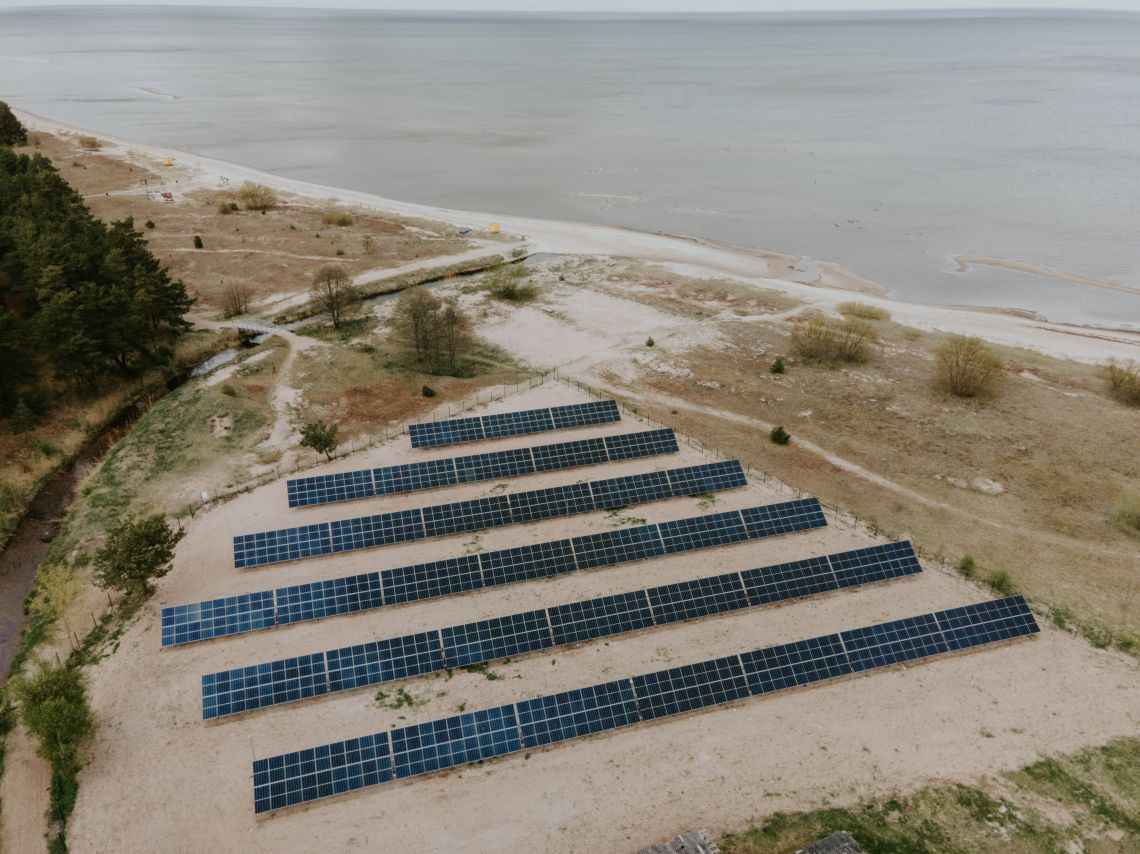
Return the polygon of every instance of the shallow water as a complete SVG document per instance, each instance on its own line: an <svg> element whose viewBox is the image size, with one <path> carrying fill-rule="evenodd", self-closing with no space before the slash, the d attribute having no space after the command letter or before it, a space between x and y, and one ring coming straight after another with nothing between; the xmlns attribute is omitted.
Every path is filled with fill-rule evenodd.
<svg viewBox="0 0 1140 854"><path fill-rule="evenodd" d="M68 123L247 164L287 176L448 207L586 220L694 235L836 261L911 301L1025 308L1064 322L1140 325L1140 296L985 268L955 274L954 254L1025 259L1068 273L1140 287L1136 200L1140 195L1140 15L826 16L704 16L661 18L517 17L267 10L105 8L0 12L0 98Z"/></svg>

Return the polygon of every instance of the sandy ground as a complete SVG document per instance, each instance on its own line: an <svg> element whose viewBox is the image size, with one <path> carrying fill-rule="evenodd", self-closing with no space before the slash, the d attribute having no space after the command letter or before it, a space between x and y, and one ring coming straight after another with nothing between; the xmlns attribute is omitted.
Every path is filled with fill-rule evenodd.
<svg viewBox="0 0 1140 854"><path fill-rule="evenodd" d="M123 636L119 652L90 671L92 703L101 722L68 835L72 852L401 850L406 851L626 851L694 825L725 832L775 810L853 801L942 779L967 780L1135 731L1140 723L1140 686L1134 663L1051 630L1015 644L676 718L426 778L381 787L261 819L252 814L251 759L452 714L463 704L470 710L715 656L990 598L977 588L932 567L918 577L853 592L637 633L493 665L498 681L465 672L401 683L421 705L395 710L378 706L368 690L290 705L210 725L200 720L200 676L205 672L538 607L839 550L873 541L864 530L834 523L824 530L522 584L164 651L159 642L160 607L177 603L610 528L614 518L592 514L240 572L232 568L229 537L237 533L483 495L501 488L494 483L296 511L287 510L283 480L203 513L191 524L156 598ZM454 454L450 451L412 452L404 439L325 467L328 471ZM463 452L645 429L628 415L619 425L466 446ZM486 412L576 401L566 386L548 384L495 403ZM790 494L756 485L720 495L707 512L789 499ZM630 508L625 514L659 521L701 513L697 501L684 499ZM599 468L518 478L505 486L511 492L599 476ZM703 461L685 446L677 455L605 467L615 475Z"/></svg>
<svg viewBox="0 0 1140 854"><path fill-rule="evenodd" d="M878 295L883 288L833 264L694 239L574 222L547 220L481 212L465 212L396 201L361 192L333 188L275 176L248 167L96 133L106 152L147 163L172 156L180 168L189 170L201 188L216 188L223 179L234 186L248 179L271 185L280 191L342 204L358 205L400 215L481 228L492 222L500 223L503 232L525 237L532 252L630 257L686 266L698 276L720 275L787 292L816 304L828 307L850 299L853 290L865 301L888 308L897 322L919 327L979 335L999 342L1083 361L1140 357L1140 333L1121 330L1101 330L1055 324L1013 314L981 312L960 308L902 303ZM71 127L16 109L15 113L27 127L54 133L94 133L90 130Z"/></svg>
<svg viewBox="0 0 1140 854"><path fill-rule="evenodd" d="M0 828L0 850L14 854L44 850L46 846L44 839L44 814L49 805L49 791L51 772L49 764L37 755L35 739L21 726L12 731L6 738L5 772L0 783L0 801L4 806L3 824Z"/></svg>

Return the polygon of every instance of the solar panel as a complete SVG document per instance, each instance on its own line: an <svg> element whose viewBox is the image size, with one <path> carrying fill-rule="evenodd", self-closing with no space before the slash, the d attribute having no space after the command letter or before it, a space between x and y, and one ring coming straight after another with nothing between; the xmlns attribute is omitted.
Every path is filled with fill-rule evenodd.
<svg viewBox="0 0 1140 854"><path fill-rule="evenodd" d="M644 525L577 537L571 540L578 568L584 569L641 560L660 555L664 553L656 525Z"/></svg>
<svg viewBox="0 0 1140 854"><path fill-rule="evenodd" d="M287 624L377 608L382 605L382 590L379 573L373 572L359 575L278 588L275 595L278 624Z"/></svg>
<svg viewBox="0 0 1140 854"><path fill-rule="evenodd" d="M482 553L479 557L485 586L493 586L574 571L577 567L570 541L566 539Z"/></svg>
<svg viewBox="0 0 1140 854"><path fill-rule="evenodd" d="M376 494L371 471L364 470L329 474L288 480L286 485L289 507L298 507L330 503L367 497Z"/></svg>
<svg viewBox="0 0 1140 854"><path fill-rule="evenodd" d="M330 522L332 547L334 553L393 544L423 538L424 534L424 522L420 509L410 509Z"/></svg>
<svg viewBox="0 0 1140 854"><path fill-rule="evenodd" d="M589 483L579 483L539 490L534 490L508 495L512 523L522 523L549 518L565 516L593 510L594 504Z"/></svg>
<svg viewBox="0 0 1140 854"><path fill-rule="evenodd" d="M434 630L332 650L325 653L328 673L329 691L334 692L391 681L443 670L443 655L439 632Z"/></svg>
<svg viewBox="0 0 1140 854"><path fill-rule="evenodd" d="M1006 598L939 612L934 615L941 629L949 650L954 651L982 644L996 642L1039 632L1039 628L1024 598L1019 595Z"/></svg>
<svg viewBox="0 0 1140 854"><path fill-rule="evenodd" d="M838 585L827 558L822 556L745 571L742 576L751 605L760 605L780 601L785 601L837 589Z"/></svg>
<svg viewBox="0 0 1140 854"><path fill-rule="evenodd" d="M527 612L445 628L441 632L445 660L448 667L457 667L479 664L549 647L553 644L545 609Z"/></svg>
<svg viewBox="0 0 1140 854"><path fill-rule="evenodd" d="M326 693L327 685L324 654L318 653L204 675L202 679L202 717L207 720L248 711L264 707L313 697Z"/></svg>
<svg viewBox="0 0 1140 854"><path fill-rule="evenodd" d="M409 425L409 437L413 448L441 446L480 440L484 438L482 423L482 419L478 417L465 418Z"/></svg>
<svg viewBox="0 0 1140 854"><path fill-rule="evenodd" d="M391 781L393 777L387 732L257 760L253 764L254 811L259 814Z"/></svg>
<svg viewBox="0 0 1140 854"><path fill-rule="evenodd" d="M432 489L454 484L458 481L455 461L450 459L424 461L376 468L371 472L376 484L376 495L385 495Z"/></svg>
<svg viewBox="0 0 1140 854"><path fill-rule="evenodd" d="M555 644L559 646L648 627L655 623L644 590L608 596L548 608L549 619Z"/></svg>
<svg viewBox="0 0 1140 854"><path fill-rule="evenodd" d="M728 702L748 696L747 684L737 655L720 658L633 677L632 681L640 718L644 721Z"/></svg>
<svg viewBox="0 0 1140 854"><path fill-rule="evenodd" d="M676 553L717 546L748 539L748 534L744 527L740 513L737 510L678 520L657 524L666 553Z"/></svg>
<svg viewBox="0 0 1140 854"><path fill-rule="evenodd" d="M766 648L742 654L741 658L751 694L758 695L845 675L852 672L838 633L825 636Z"/></svg>
<svg viewBox="0 0 1140 854"><path fill-rule="evenodd" d="M479 454L456 458L454 462L459 482L464 483L514 477L534 473L535 468L530 448L515 449Z"/></svg>
<svg viewBox="0 0 1140 854"><path fill-rule="evenodd" d="M620 421L620 413L615 401L610 400L583 403L552 407L550 411L554 425L556 429L564 429L595 424Z"/></svg>
<svg viewBox="0 0 1140 854"><path fill-rule="evenodd" d="M946 652L948 647L932 614L893 621L840 633L852 669L856 672L922 658Z"/></svg>
<svg viewBox="0 0 1140 854"><path fill-rule="evenodd" d="M235 567L244 568L328 554L332 549L330 538L330 526L326 523L321 523L237 536L233 538L234 559Z"/></svg>
<svg viewBox="0 0 1140 854"><path fill-rule="evenodd" d="M766 537L826 526L826 521L817 498L809 498L751 508L741 511L750 538Z"/></svg>
<svg viewBox="0 0 1140 854"><path fill-rule="evenodd" d="M497 495L488 497L423 508L424 529L427 537L441 536L458 533L476 531L509 524L511 520L509 502L506 496Z"/></svg>
<svg viewBox="0 0 1140 854"><path fill-rule="evenodd" d="M517 720L513 704L463 714L422 724L398 728L391 732L391 743L396 777L403 778L486 759L521 750Z"/></svg>
<svg viewBox="0 0 1140 854"><path fill-rule="evenodd" d="M163 608L161 622L161 637L163 646L178 645L272 627L275 621L273 592L268 590L222 598L198 603L184 604Z"/></svg>
<svg viewBox="0 0 1140 854"><path fill-rule="evenodd" d="M692 496L746 486L748 482L739 460L728 460L668 470L673 496L678 497Z"/></svg>
<svg viewBox="0 0 1140 854"><path fill-rule="evenodd" d="M738 572L651 588L647 592L653 612L654 623L659 625L707 616L748 607L748 600Z"/></svg>
<svg viewBox="0 0 1140 854"><path fill-rule="evenodd" d="M589 687L541 697L517 703L517 714L522 736L522 748L533 748L598 732L630 725L639 721L630 680L624 679Z"/></svg>
<svg viewBox="0 0 1140 854"><path fill-rule="evenodd" d="M837 578L839 587L844 588L921 572L921 567L909 541L903 541L853 550L829 556L829 560Z"/></svg>
<svg viewBox="0 0 1140 854"><path fill-rule="evenodd" d="M603 463L609 460L604 440L600 438L582 440L538 446L532 449L535 470L539 472L564 469Z"/></svg>
<svg viewBox="0 0 1140 854"><path fill-rule="evenodd" d="M478 558L475 554L387 570L380 572L384 602L388 605L455 594L483 587L483 582Z"/></svg>
<svg viewBox="0 0 1140 854"><path fill-rule="evenodd" d="M604 437L604 443L609 461L614 462L629 459L668 453L675 453L679 450L676 438L673 430L667 428L648 431Z"/></svg>
<svg viewBox="0 0 1140 854"><path fill-rule="evenodd" d="M590 485L593 494L595 507L599 509L612 509L669 498L672 494L668 476L665 472L651 472L647 473L593 481Z"/></svg>
<svg viewBox="0 0 1140 854"><path fill-rule="evenodd" d="M523 411L505 413L483 416L482 420L484 436L489 439L493 438L550 431L555 429L551 414L549 409L534 409Z"/></svg>

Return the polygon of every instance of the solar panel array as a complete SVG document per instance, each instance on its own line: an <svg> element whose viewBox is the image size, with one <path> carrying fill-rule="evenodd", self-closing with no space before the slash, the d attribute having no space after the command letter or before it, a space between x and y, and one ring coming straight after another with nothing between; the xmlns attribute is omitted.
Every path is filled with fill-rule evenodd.
<svg viewBox="0 0 1140 854"><path fill-rule="evenodd" d="M738 572L613 595L502 617L211 674L202 677L203 717L209 719L316 696L519 655L548 648L673 623L919 573L921 568L909 540L844 552L813 559ZM327 678L327 685L309 691L297 690L297 662L313 663ZM812 581L803 585L793 583L797 573ZM855 564L859 570L840 575L840 568Z"/></svg>
<svg viewBox="0 0 1140 854"><path fill-rule="evenodd" d="M826 526L826 521L817 498L807 498L770 506L768 515L779 522L744 527L744 514L759 508L725 512L664 523L623 528L591 535L481 553L359 575L263 591L227 599L167 607L162 610L162 639L165 647L286 624L459 593L502 584L514 583L573 571L628 562L664 554L702 549L737 541L743 529L746 538L753 539Z"/></svg>
<svg viewBox="0 0 1140 854"><path fill-rule="evenodd" d="M1037 633L1039 629L1023 597L1015 596L677 667L539 698L377 733L369 736L254 761L253 790L255 813L261 814L370 786L535 748L641 722L877 668Z"/></svg>
<svg viewBox="0 0 1140 854"><path fill-rule="evenodd" d="M370 497L433 489L454 485L592 465L678 452L677 440L672 429L665 428L648 431L442 459L416 462L369 469L287 480L288 503L291 508L312 506Z"/></svg>
<svg viewBox="0 0 1140 854"><path fill-rule="evenodd" d="M518 493L507 496L501 495L271 531L233 537L234 561L236 568L247 568L321 555L374 547L580 513L740 487L748 485L740 461L730 460ZM755 524L764 527L764 519Z"/></svg>
<svg viewBox="0 0 1140 854"><path fill-rule="evenodd" d="M607 400L554 407L408 425L412 447L430 447L556 430L619 421L620 414L615 401Z"/></svg>

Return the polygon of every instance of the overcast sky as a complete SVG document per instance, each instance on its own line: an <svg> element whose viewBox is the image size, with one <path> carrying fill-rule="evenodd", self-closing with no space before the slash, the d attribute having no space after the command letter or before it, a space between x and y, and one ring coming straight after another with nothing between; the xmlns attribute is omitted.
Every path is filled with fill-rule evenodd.
<svg viewBox="0 0 1140 854"><path fill-rule="evenodd" d="M863 10L1008 8L1105 9L1140 11L1140 0L330 0L196 0L68 0L62 3L51 0L0 0L0 9L32 6L87 5L280 6L312 8L359 8L395 10L533 11L636 12L732 11L736 12L763 11Z"/></svg>

